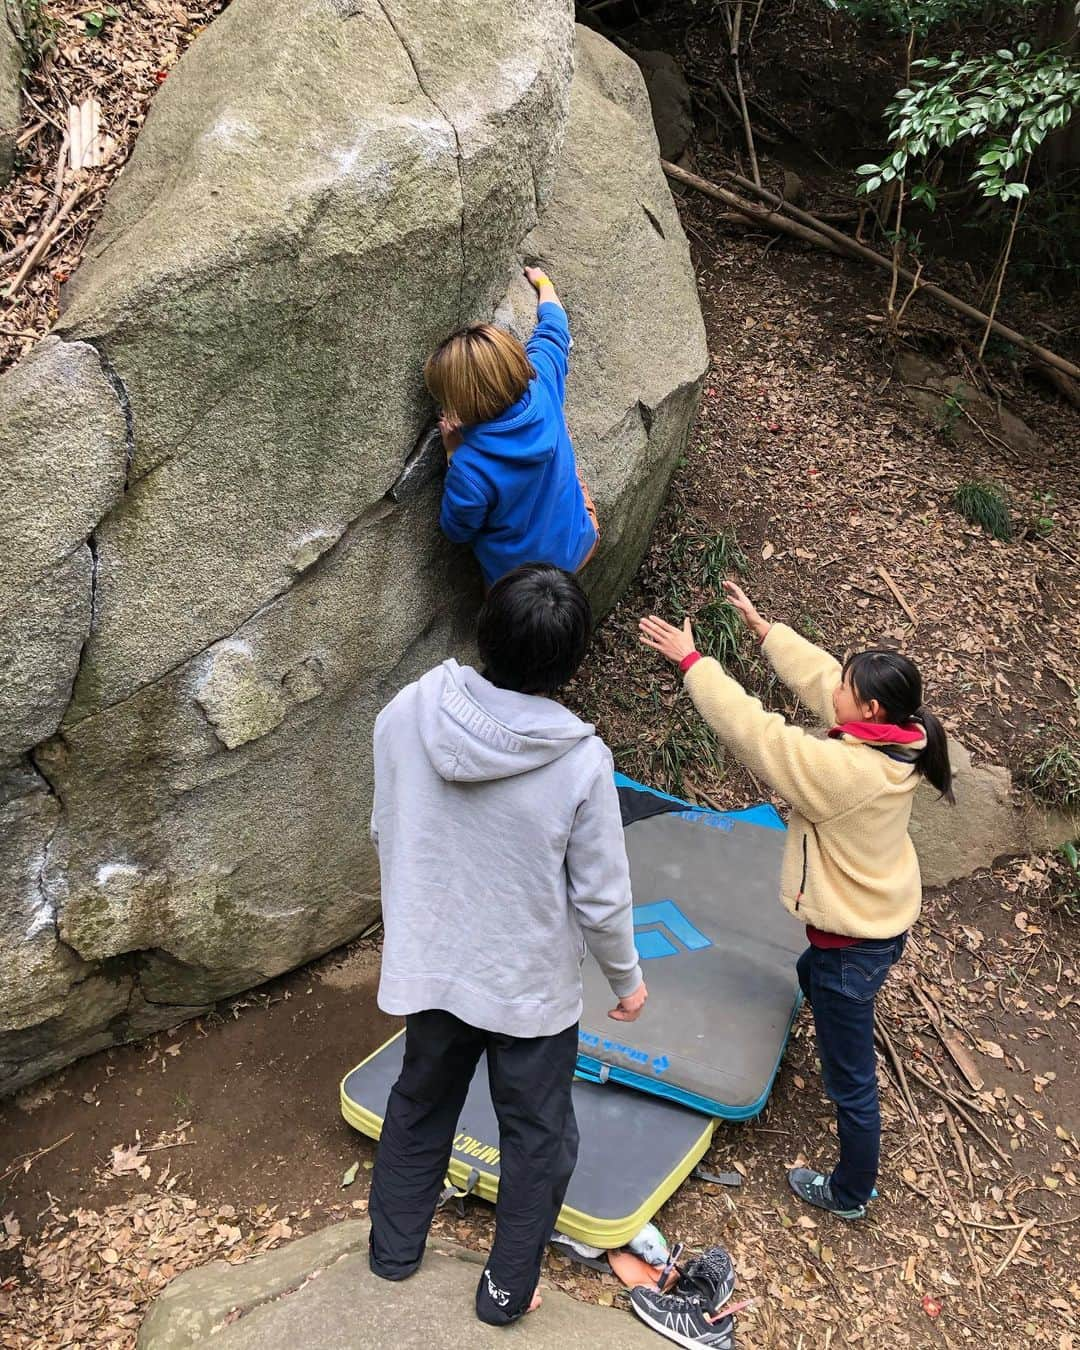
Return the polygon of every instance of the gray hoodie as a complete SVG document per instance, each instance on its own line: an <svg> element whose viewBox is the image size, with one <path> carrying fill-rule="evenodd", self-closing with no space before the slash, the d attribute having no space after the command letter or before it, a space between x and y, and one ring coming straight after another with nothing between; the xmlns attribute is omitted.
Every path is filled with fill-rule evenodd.
<svg viewBox="0 0 1080 1350"><path fill-rule="evenodd" d="M582 1008L581 964L588 944L618 998L633 992L642 978L634 943L630 882L611 754L592 728L555 701L496 688L473 669L448 660L399 693L379 715L374 730L375 796L371 832L380 856L385 936L378 1006L396 1016L440 1008L477 1027L518 1037L554 1035L577 1022Z"/></svg>

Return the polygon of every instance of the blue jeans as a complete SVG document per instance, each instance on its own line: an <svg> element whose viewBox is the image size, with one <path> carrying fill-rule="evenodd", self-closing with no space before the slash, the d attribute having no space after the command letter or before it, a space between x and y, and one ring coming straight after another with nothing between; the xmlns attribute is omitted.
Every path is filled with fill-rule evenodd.
<svg viewBox="0 0 1080 1350"><path fill-rule="evenodd" d="M881 1128L874 1040L874 998L906 946L906 933L885 941L867 940L846 948L824 949L809 946L796 963L803 995L812 1007L825 1090L836 1107L840 1156L830 1180L832 1193L842 1208L855 1208L867 1202L873 1191L878 1171Z"/></svg>

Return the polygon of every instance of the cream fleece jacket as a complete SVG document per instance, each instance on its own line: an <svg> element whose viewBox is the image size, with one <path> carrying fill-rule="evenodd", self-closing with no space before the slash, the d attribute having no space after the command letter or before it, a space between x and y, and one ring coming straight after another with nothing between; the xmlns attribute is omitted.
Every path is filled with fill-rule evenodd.
<svg viewBox="0 0 1080 1350"><path fill-rule="evenodd" d="M686 686L703 718L739 761L782 796L791 806L781 884L783 904L799 919L829 933L867 939L888 939L908 930L921 909L921 883L917 856L907 830L919 774L913 763L898 761L852 736L826 738L787 723L781 714L768 712L711 658L702 658L687 671ZM843 678L838 661L782 624L772 624L762 649L779 677L824 725L834 725L832 694Z"/></svg>

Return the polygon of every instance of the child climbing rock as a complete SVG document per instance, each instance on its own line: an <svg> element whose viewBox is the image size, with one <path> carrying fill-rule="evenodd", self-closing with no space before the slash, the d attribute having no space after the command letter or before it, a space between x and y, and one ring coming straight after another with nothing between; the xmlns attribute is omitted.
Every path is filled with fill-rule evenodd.
<svg viewBox="0 0 1080 1350"><path fill-rule="evenodd" d="M474 325L447 338L425 362L425 384L441 410L440 425L449 462L439 524L451 541L471 544L488 587L517 566L529 562L543 562L577 573L594 554L600 537L595 508L578 471L562 408L571 342L566 313L548 276L537 268L525 268L525 274L538 293L537 324L527 344L491 324Z"/></svg>
<svg viewBox="0 0 1080 1350"><path fill-rule="evenodd" d="M783 904L807 925L808 947L796 966L802 991L812 1008L825 1088L837 1110L839 1161L830 1174L802 1166L789 1172L789 1182L799 1198L848 1220L862 1217L874 1189L879 1160L880 1122L874 1041L874 998L902 953L907 932L921 911L919 864L908 831L914 792L921 775L949 801L953 801L946 736L938 720L923 706L921 673L908 658L889 650L864 650L841 664L782 624L766 622L737 584L725 582L726 596L756 637L779 677L829 729L823 737L786 723L782 715L768 712L714 661L697 653L689 618L680 630L654 616L640 620L641 641L679 666L699 713L738 759L791 804L781 884Z"/></svg>
<svg viewBox="0 0 1080 1350"><path fill-rule="evenodd" d="M500 1132L500 1178L494 1242L476 1293L476 1313L486 1323L506 1325L537 1305L539 1266L575 1164L578 1139L571 1098L582 1003L581 963L588 945L618 1001L609 1015L620 1022L636 1019L647 997L635 948L630 881L611 755L599 736L551 696L577 672L592 627L588 601L575 577L545 564L517 568L493 587L479 615L477 633L482 671L448 660L399 693L379 715L374 730L375 799L371 826L380 859L385 940L378 1002L383 1011L407 1018L403 1069L388 1102L370 1193L370 1269L387 1280L405 1279L418 1268L470 1081L483 1053Z"/></svg>

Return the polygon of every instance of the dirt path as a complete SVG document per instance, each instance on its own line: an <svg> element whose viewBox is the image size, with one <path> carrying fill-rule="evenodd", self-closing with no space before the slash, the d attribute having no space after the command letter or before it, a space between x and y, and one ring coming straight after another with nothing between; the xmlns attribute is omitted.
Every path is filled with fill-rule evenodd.
<svg viewBox="0 0 1080 1350"><path fill-rule="evenodd" d="M119 1047L94 1055L0 1106L3 1159L12 1159L72 1136L28 1172L0 1184L0 1213L13 1212L25 1231L32 1231L50 1197L59 1209L111 1203L145 1184L137 1174L126 1179L111 1175L111 1151L115 1146L184 1140L149 1156L156 1176L166 1161L184 1191L209 1204L227 1201L240 1209L274 1205L287 1214L307 1211L316 1226L345 1207L338 1183L354 1152L355 1138L336 1110L338 1084L343 1074L391 1035L398 1025L375 1006L379 956L366 942L220 1005L216 1013L139 1044Z"/></svg>

